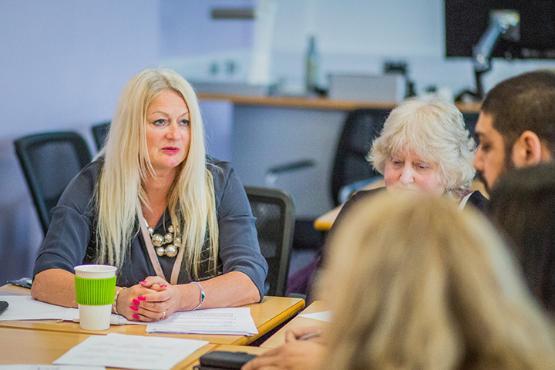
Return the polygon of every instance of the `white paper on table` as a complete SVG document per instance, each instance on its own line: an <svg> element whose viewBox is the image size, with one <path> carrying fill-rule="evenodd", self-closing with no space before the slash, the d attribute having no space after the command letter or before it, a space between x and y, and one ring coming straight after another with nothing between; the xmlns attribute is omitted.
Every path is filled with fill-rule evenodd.
<svg viewBox="0 0 555 370"><path fill-rule="evenodd" d="M110 325L145 325L145 322L135 321L131 321L125 318L124 316L116 314L111 314L110 321ZM81 320L79 320L79 315L78 315L74 317L70 320L77 323Z"/></svg>
<svg viewBox="0 0 555 370"><path fill-rule="evenodd" d="M36 364L32 365L24 364L19 365L0 365L0 370L83 370L83 366L74 366L56 365L52 365ZM86 370L105 370L105 367L86 367Z"/></svg>
<svg viewBox="0 0 555 370"><path fill-rule="evenodd" d="M31 296L12 296L0 296L0 300L8 301L8 307L0 316L0 321L17 320L62 320L79 322L79 313L78 309L59 306L46 303L34 300ZM130 324L139 325L144 325L144 322L130 321L123 316L111 314L110 325L126 325Z"/></svg>
<svg viewBox="0 0 555 370"><path fill-rule="evenodd" d="M71 349L52 363L56 364L115 367L133 369L170 369L195 351L208 343L207 341L142 336L118 334L109 334L105 336L91 336Z"/></svg>
<svg viewBox="0 0 555 370"><path fill-rule="evenodd" d="M314 319L327 322L331 321L331 311L321 311L323 312L307 313L303 313L299 314L299 317L309 318L310 319Z"/></svg>
<svg viewBox="0 0 555 370"><path fill-rule="evenodd" d="M50 304L34 300L31 296L0 296L0 300L7 301L9 306L0 316L0 321L11 320L43 320L47 319L70 320L77 316L78 318L78 309L72 308L68 308Z"/></svg>
<svg viewBox="0 0 555 370"><path fill-rule="evenodd" d="M148 323L146 330L149 333L159 332L170 333L210 334L235 335L246 335L248 336L258 334L258 331L250 313L250 308L246 307L240 307L238 308L217 308L175 313L165 320L154 323Z"/></svg>

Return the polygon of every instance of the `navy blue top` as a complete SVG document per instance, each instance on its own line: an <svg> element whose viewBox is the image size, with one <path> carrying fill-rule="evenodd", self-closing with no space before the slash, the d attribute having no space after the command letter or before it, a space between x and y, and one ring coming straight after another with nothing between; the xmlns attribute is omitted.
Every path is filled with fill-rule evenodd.
<svg viewBox="0 0 555 370"><path fill-rule="evenodd" d="M70 183L62 195L57 205L52 211L52 215L47 234L40 248L34 267L34 275L47 269L58 268L74 273L74 266L95 262L96 243L94 233L96 225L96 211L93 202L94 191L103 162L101 158L86 166ZM226 162L209 159L207 166L213 177L219 234L218 274L234 271L239 271L247 275L257 287L262 298L265 292L265 282L268 266L260 251L254 218L244 189L232 167ZM147 277L156 275L148 256L145 244L138 227L121 269L118 273L117 282L118 286L132 286ZM158 257L165 276L169 281L175 258ZM170 218L167 210L154 231L163 233L170 223ZM186 283L192 280L189 271L182 267L177 283ZM201 265L201 280L213 277L206 272L206 265ZM205 252L209 245L204 245Z"/></svg>

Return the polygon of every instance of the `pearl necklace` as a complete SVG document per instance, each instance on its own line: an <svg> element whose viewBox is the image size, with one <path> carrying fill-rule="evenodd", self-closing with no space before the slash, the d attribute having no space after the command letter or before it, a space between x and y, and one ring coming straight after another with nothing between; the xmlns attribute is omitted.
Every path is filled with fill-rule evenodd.
<svg viewBox="0 0 555 370"><path fill-rule="evenodd" d="M161 257L165 256L173 258L178 254L178 249L181 244L181 238L177 234L177 228L172 225L169 226L166 234L162 235L157 233L155 235L153 228L150 228L145 218L145 223L157 255Z"/></svg>

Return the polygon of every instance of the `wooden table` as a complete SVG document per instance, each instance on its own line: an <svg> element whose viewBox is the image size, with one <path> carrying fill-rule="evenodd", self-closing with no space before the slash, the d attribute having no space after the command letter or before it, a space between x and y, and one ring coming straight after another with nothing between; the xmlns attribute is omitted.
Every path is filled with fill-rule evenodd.
<svg viewBox="0 0 555 370"><path fill-rule="evenodd" d="M91 335L77 333L35 330L0 327L0 364L24 364L45 365L50 364L69 350L89 337ZM245 352L258 355L268 350L267 348L233 345L221 345L209 344L202 347L176 365L173 369L191 369L199 363L199 358L205 353L216 350L240 352Z"/></svg>
<svg viewBox="0 0 555 370"><path fill-rule="evenodd" d="M38 330L31 330L19 328L12 328L0 327L0 364L50 364L69 350L89 337L90 336L86 334ZM215 344L209 344L202 347L176 365L174 369L181 369L186 368L199 358L203 354L216 348Z"/></svg>
<svg viewBox="0 0 555 370"><path fill-rule="evenodd" d="M317 218L314 222L313 226L315 230L320 231L329 231L332 227L337 217L341 210L342 205L341 205L323 214Z"/></svg>
<svg viewBox="0 0 555 370"><path fill-rule="evenodd" d="M316 230L321 231L329 231L332 227L344 204L342 204L328 211L317 218L314 222L313 226ZM383 188L385 185L384 180L380 179L369 184L360 190L371 190L379 188Z"/></svg>
<svg viewBox="0 0 555 370"><path fill-rule="evenodd" d="M222 335L169 334L158 333L152 334L146 333L146 325L131 325L111 326L110 329L103 331L90 331L81 329L78 323L57 321L55 320L45 320L37 321L33 320L25 321L0 321L0 327L16 328L84 334L97 334L117 333L135 335L150 335L205 340L215 344L225 344L246 345L256 340L292 317L304 308L304 300L296 298L266 296L262 303L249 305L252 317L259 332L256 336ZM27 295L31 292L27 289L11 286L0 287L0 294L6 294Z"/></svg>
<svg viewBox="0 0 555 370"><path fill-rule="evenodd" d="M285 331L295 328L316 327L323 328L329 324L325 321L297 316L289 322L273 335L264 342L260 347L268 349L277 347L285 343ZM325 304L321 301L315 301L306 308L300 314L313 313L327 311Z"/></svg>

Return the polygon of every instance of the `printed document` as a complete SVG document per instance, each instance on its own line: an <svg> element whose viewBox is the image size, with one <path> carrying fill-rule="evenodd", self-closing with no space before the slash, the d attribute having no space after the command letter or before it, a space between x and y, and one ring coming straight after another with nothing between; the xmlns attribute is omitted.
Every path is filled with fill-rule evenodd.
<svg viewBox="0 0 555 370"><path fill-rule="evenodd" d="M168 333L210 334L237 335L246 335L248 336L258 334L258 331L250 313L250 308L246 307L241 307L237 308L222 308L208 309L185 312L178 312L173 314L167 319L157 322L148 324L146 331L149 333L161 332Z"/></svg>
<svg viewBox="0 0 555 370"><path fill-rule="evenodd" d="M200 348L209 343L206 341L183 339L116 334L109 334L105 336L91 336L71 349L52 363L61 365L101 366L134 369L149 369L162 370L171 368Z"/></svg>

